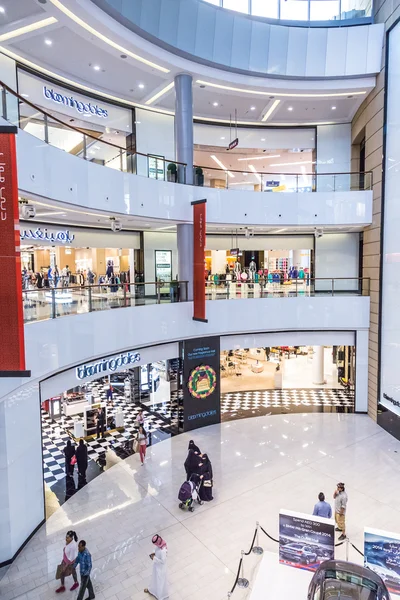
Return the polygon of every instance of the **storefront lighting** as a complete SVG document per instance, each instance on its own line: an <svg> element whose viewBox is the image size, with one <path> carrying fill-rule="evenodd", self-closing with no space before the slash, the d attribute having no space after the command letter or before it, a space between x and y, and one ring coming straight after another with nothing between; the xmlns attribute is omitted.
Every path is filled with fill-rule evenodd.
<svg viewBox="0 0 400 600"><path fill-rule="evenodd" d="M53 17L49 17L41 20L8 32L0 35L0 43L8 40L37 30L46 27L55 23L57 23L57 19Z"/></svg>
<svg viewBox="0 0 400 600"><path fill-rule="evenodd" d="M271 91L266 91L254 90L247 88L238 88L236 87L223 85L201 80L195 80L198 84L234 92L239 92L253 95L270 96L297 98L304 98L311 97L316 98L345 97L357 95L365 95L367 91L355 91L324 93L286 93Z"/></svg>
<svg viewBox="0 0 400 600"><path fill-rule="evenodd" d="M211 157L220 167L222 169L226 172L230 178L234 178L235 177L225 166L215 155L210 155Z"/></svg>
<svg viewBox="0 0 400 600"><path fill-rule="evenodd" d="M67 8L58 0L49 0L50 2L67 16L77 24L99 39L120 52L132 58L164 73L169 73L170 70L144 58L143 57L132 52L115 42L98 31L80 18Z"/></svg>
<svg viewBox="0 0 400 600"><path fill-rule="evenodd" d="M144 104L149 105L153 103L168 92L174 87L174 82L172 82L158 92L148 100Z"/></svg>

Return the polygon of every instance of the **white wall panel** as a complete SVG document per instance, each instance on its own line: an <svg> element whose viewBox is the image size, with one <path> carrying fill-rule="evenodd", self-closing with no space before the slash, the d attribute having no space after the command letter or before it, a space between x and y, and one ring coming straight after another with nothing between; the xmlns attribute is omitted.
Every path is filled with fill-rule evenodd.
<svg viewBox="0 0 400 600"><path fill-rule="evenodd" d="M367 66L367 54L365 50L368 45L368 29L357 27L349 27L348 31L345 74L349 76L356 75L357 73L365 71Z"/></svg>
<svg viewBox="0 0 400 600"><path fill-rule="evenodd" d="M267 72L267 57L268 53L270 29L268 24L260 21L253 21L252 25L251 44L250 48L249 65L250 70L265 73Z"/></svg>
<svg viewBox="0 0 400 600"><path fill-rule="evenodd" d="M346 65L347 37L348 27L343 27L338 29L334 28L328 29L327 39L326 56L325 76L330 77L338 76L342 73L345 73Z"/></svg>
<svg viewBox="0 0 400 600"><path fill-rule="evenodd" d="M317 77L323 77L325 74L328 29L324 28L310 28L308 35L306 65L306 69L305 76L308 77L312 76Z"/></svg>
<svg viewBox="0 0 400 600"><path fill-rule="evenodd" d="M136 137L137 151L143 154L151 154L164 157L169 161L174 160L175 156L174 117L141 109L136 109ZM147 176L147 157L137 156L137 171L139 175Z"/></svg>
<svg viewBox="0 0 400 600"><path fill-rule="evenodd" d="M227 15L222 11L217 11L216 20L216 30L220 33L214 37L214 60L219 63L230 65L231 61L233 42L234 14L233 12L226 11Z"/></svg>
<svg viewBox="0 0 400 600"><path fill-rule="evenodd" d="M124 173L83 160L44 143L21 130L17 137L19 189L23 192L49 198L74 205L138 216L181 221L192 221L191 201L207 198L207 221L211 223L258 225L264 223L280 226L289 225L369 225L372 219L372 191L352 192L296 193L283 193L269 194L235 190L222 190L177 184ZM341 148L336 137L326 135L320 144L326 148L325 156L335 156L334 151ZM167 155L170 140L160 149L160 153ZM332 170L339 170L344 164L333 163ZM350 154L350 144L346 150ZM323 185L321 179L317 185Z"/></svg>
<svg viewBox="0 0 400 600"><path fill-rule="evenodd" d="M289 29L288 51L287 58L287 66L286 75L300 77L304 77L306 72L307 47L308 35L308 30L304 28L299 28L293 27Z"/></svg>
<svg viewBox="0 0 400 600"><path fill-rule="evenodd" d="M251 37L252 31L252 23L250 19L243 19L242 15L236 13L234 19L233 38L234 42L232 46L232 62L237 68L245 70L247 69L250 61Z"/></svg>
<svg viewBox="0 0 400 600"><path fill-rule="evenodd" d="M342 234L325 234L321 237L316 239L315 256L315 278L359 278L359 245L360 233L344 233ZM336 280L334 286L336 290L358 290L358 281L345 280L343 281ZM316 282L316 288L319 290L331 290L331 281L324 282Z"/></svg>
<svg viewBox="0 0 400 600"><path fill-rule="evenodd" d="M289 28L275 25L270 25L270 32L269 49L268 58L268 73L276 75L286 75L287 65L287 55L289 32Z"/></svg>

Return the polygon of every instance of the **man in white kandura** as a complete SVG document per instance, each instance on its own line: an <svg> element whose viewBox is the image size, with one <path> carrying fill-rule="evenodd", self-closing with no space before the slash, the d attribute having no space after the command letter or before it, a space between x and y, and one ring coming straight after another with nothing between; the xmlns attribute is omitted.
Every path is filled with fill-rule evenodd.
<svg viewBox="0 0 400 600"><path fill-rule="evenodd" d="M150 554L150 557L153 561L153 566L151 582L148 589L147 587L144 591L150 594L158 600L166 600L168 597L167 566L166 560L167 558L167 543L157 534L152 537L152 543L156 546L155 553Z"/></svg>

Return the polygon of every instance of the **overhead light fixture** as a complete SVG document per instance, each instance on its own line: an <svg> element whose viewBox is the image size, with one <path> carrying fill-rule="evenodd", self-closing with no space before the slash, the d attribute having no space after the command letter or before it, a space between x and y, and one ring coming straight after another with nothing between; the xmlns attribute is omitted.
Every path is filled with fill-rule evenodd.
<svg viewBox="0 0 400 600"><path fill-rule="evenodd" d="M0 43L8 40L37 30L48 26L53 24L57 22L57 19L53 17L48 17L48 18L37 21L29 25L24 26L10 31L1 35L0 36Z"/></svg>
<svg viewBox="0 0 400 600"><path fill-rule="evenodd" d="M213 160L228 174L230 178L234 178L235 177L218 158L214 155L210 155Z"/></svg>
<svg viewBox="0 0 400 600"><path fill-rule="evenodd" d="M158 92L148 100L144 104L149 105L153 103L168 92L174 87L174 82L172 82Z"/></svg>
<svg viewBox="0 0 400 600"><path fill-rule="evenodd" d="M200 80L196 80L196 83L220 89L237 92L240 92L248 94L266 96L289 97L304 97L302 98L311 97L319 98L340 97L346 97L350 95L366 95L367 91L360 91L352 92L352 91L332 93L286 93L271 91L266 91L254 90L247 88L240 88L213 83ZM56 0L49 0L53 2Z"/></svg>
<svg viewBox="0 0 400 600"><path fill-rule="evenodd" d="M256 107L255 106L251 106L250 109L251 111L255 111L256 109Z"/></svg>
<svg viewBox="0 0 400 600"><path fill-rule="evenodd" d="M252 156L244 158L238 158L238 161L242 161L257 160L274 158L278 158L282 155L268 155L266 154L262 156Z"/></svg>
<svg viewBox="0 0 400 600"><path fill-rule="evenodd" d="M266 122L275 110L281 101L278 99L274 101L271 106L262 118L262 122ZM265 139L261 140L264 141L265 141Z"/></svg>
<svg viewBox="0 0 400 600"><path fill-rule="evenodd" d="M101 67L98 65L94 65L93 68L95 71L100 71Z"/></svg>
<svg viewBox="0 0 400 600"><path fill-rule="evenodd" d="M256 177L261 184L262 180L262 179L253 165L248 165L249 169L256 175Z"/></svg>
<svg viewBox="0 0 400 600"><path fill-rule="evenodd" d="M225 140L225 137L222 137L219 139L224 140Z"/></svg>
<svg viewBox="0 0 400 600"><path fill-rule="evenodd" d="M120 52L134 59L160 71L169 74L170 70L130 51L101 33L84 21L61 3L60 0L49 0L51 3L77 24L102 41L111 46Z"/></svg>
<svg viewBox="0 0 400 600"><path fill-rule="evenodd" d="M213 102L213 106L216 107L220 106L219 105L218 102Z"/></svg>
<svg viewBox="0 0 400 600"><path fill-rule="evenodd" d="M261 138L261 141L266 141L265 138Z"/></svg>
<svg viewBox="0 0 400 600"><path fill-rule="evenodd" d="M51 46L53 42L49 39L47 37L44 41L44 42L47 46Z"/></svg>
<svg viewBox="0 0 400 600"><path fill-rule="evenodd" d="M139 84L138 85L139 89L144 89L145 87L146 86L142 83L141 83Z"/></svg>
<svg viewBox="0 0 400 600"><path fill-rule="evenodd" d="M336 110L336 106L332 106L332 108L331 106L332 110Z"/></svg>
<svg viewBox="0 0 400 600"><path fill-rule="evenodd" d="M293 111L293 107L290 106L290 108L289 106L287 110L289 111Z"/></svg>
<svg viewBox="0 0 400 600"><path fill-rule="evenodd" d="M0 13L3 14L5 13L5 8L2 6L0 6Z"/></svg>

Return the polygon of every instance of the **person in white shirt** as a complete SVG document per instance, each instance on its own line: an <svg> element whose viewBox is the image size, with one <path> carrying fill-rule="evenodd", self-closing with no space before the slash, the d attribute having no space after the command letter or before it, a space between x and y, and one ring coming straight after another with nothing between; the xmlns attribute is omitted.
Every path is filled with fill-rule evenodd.
<svg viewBox="0 0 400 600"><path fill-rule="evenodd" d="M158 600L165 600L169 597L167 577L167 543L157 534L152 537L152 543L156 546L155 551L150 556L153 562L152 578L149 587L144 590L145 593L149 593Z"/></svg>
<svg viewBox="0 0 400 600"><path fill-rule="evenodd" d="M66 544L63 551L63 558L61 564L62 570L60 579L61 585L56 591L57 594L65 591L65 577L72 575L73 577L74 583L70 589L72 591L79 587L77 576L74 564L78 553L77 535L75 531L69 530L66 535Z"/></svg>

